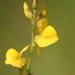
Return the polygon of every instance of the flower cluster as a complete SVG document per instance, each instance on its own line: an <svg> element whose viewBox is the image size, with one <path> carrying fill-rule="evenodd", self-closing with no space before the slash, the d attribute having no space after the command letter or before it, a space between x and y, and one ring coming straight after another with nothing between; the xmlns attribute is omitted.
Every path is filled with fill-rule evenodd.
<svg viewBox="0 0 75 75"><path fill-rule="evenodd" d="M35 16L37 7L38 7L38 0L33 0L33 6L32 4L33 10L33 12L30 11L32 10L30 10L28 5L25 1L23 5L24 11L24 13L27 18L31 20L32 26L32 36L31 45L28 45L21 50L20 53L16 52L18 51L12 48L8 49L6 53L6 57L5 64L9 65L7 64L9 64L13 66L19 68L23 68L26 64L27 75L30 75L30 68L32 59L34 46L37 46L37 49L38 57L40 57L40 48L49 46L50 45L56 43L59 39L57 35L57 33L54 27L48 24L48 21L46 17L46 8L43 6L41 10L40 9L39 13L37 17ZM23 51L24 52L30 47L31 47L30 50L30 54L29 61L25 61L27 60L24 58L22 58ZM38 35L36 35L36 31L38 31Z"/></svg>

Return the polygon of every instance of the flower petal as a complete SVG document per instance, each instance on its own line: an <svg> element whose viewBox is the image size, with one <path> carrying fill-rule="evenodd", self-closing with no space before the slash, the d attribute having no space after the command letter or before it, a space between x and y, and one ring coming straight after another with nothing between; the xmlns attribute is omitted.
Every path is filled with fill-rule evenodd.
<svg viewBox="0 0 75 75"><path fill-rule="evenodd" d="M11 48L12 49L8 49L8 51L6 53L6 59L9 60L18 59L19 58L19 54L15 49Z"/></svg>
<svg viewBox="0 0 75 75"><path fill-rule="evenodd" d="M46 38L41 36L37 36L36 35L35 40L39 47L45 47L54 43L58 41L56 40L60 40L59 39L58 37Z"/></svg>
<svg viewBox="0 0 75 75"><path fill-rule="evenodd" d="M49 38L56 37L57 37L57 34L55 30L52 26L47 26L43 31L41 35L43 37Z"/></svg>
<svg viewBox="0 0 75 75"><path fill-rule="evenodd" d="M27 46L23 48L20 52L20 57L23 53L24 52L31 46L29 45L27 45Z"/></svg>
<svg viewBox="0 0 75 75"><path fill-rule="evenodd" d="M42 33L44 29L48 26L48 20L45 18L43 18L39 20L37 24L38 26L38 30L40 34Z"/></svg>

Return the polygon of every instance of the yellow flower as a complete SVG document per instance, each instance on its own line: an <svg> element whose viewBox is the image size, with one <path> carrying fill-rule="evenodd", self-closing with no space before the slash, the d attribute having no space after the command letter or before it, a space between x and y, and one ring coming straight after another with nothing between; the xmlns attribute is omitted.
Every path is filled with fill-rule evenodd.
<svg viewBox="0 0 75 75"><path fill-rule="evenodd" d="M27 50L28 49L30 45L28 45L19 52L21 53L19 53L14 49L12 48L8 49L7 53L6 51L6 57L5 64L9 65L7 64L9 64L15 67L21 68L26 64L26 60L27 59L23 58L22 57L23 52Z"/></svg>
<svg viewBox="0 0 75 75"><path fill-rule="evenodd" d="M41 34L36 36L35 39L35 41L39 47L45 47L54 43L59 40L59 39L55 30L52 26L47 26L42 32Z"/></svg>
<svg viewBox="0 0 75 75"><path fill-rule="evenodd" d="M25 16L31 19L32 17L32 13L28 7L28 5L25 1L23 7L24 8L24 12Z"/></svg>

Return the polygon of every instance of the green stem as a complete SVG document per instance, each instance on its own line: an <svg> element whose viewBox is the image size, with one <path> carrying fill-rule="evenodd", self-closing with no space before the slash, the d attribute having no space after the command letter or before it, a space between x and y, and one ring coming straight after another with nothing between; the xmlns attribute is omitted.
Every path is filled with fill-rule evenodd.
<svg viewBox="0 0 75 75"><path fill-rule="evenodd" d="M35 13L37 12L34 11L33 21L32 32L32 36L31 45L31 49L29 59L27 66L26 70L27 68L27 75L31 75L30 70L32 61L33 53L34 45L35 41L34 43L35 33L36 28L35 21Z"/></svg>
<svg viewBox="0 0 75 75"><path fill-rule="evenodd" d="M27 75L29 75L30 71L31 64L33 55L33 51L34 45L34 41L33 36L34 38L34 33L32 31L32 39L31 50L29 59L27 67Z"/></svg>

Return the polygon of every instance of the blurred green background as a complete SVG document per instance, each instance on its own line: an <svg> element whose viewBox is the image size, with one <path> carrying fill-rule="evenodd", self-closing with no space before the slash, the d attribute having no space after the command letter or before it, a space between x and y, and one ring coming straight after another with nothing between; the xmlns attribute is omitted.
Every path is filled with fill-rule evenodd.
<svg viewBox="0 0 75 75"><path fill-rule="evenodd" d="M53 26L56 30L60 39L58 42L52 45L41 49L41 56L39 60L37 57L37 51L35 47L31 71L33 74L34 75L75 75L75 1L73 0L39 0L39 3L38 10L41 9L42 6L45 5L47 10L47 17L49 24ZM17 68L10 66L5 65L4 63L5 59L5 54L8 48L14 48L18 50L19 51L25 46L30 43L31 39L30 40L31 34L31 25L30 20L25 17L23 10L23 5L24 1L27 1L31 9L31 6L32 0L0 0L0 75L19 75L19 70ZM28 57L29 50L22 55L25 56L27 59Z"/></svg>

